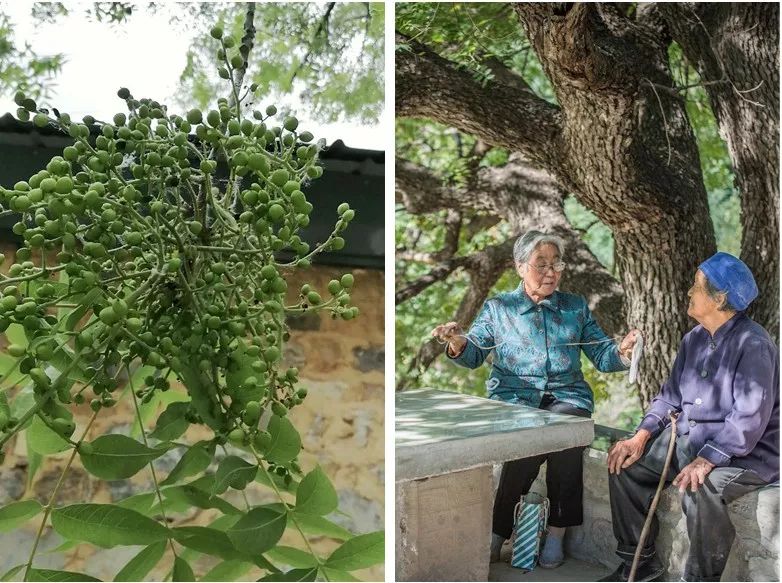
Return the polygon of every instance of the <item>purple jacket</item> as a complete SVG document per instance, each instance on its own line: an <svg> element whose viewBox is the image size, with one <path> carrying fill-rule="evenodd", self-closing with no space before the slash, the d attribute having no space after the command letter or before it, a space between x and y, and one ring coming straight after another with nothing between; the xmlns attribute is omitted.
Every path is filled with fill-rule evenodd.
<svg viewBox="0 0 782 583"><path fill-rule="evenodd" d="M653 401L638 429L648 429L656 437L669 423L668 410L681 411L677 425L677 434L688 434L692 454L705 458L718 466L732 466L752 470L770 483L779 479L779 350L765 329L742 313L738 313L718 329L713 337L700 324L684 336L669 378Z"/></svg>

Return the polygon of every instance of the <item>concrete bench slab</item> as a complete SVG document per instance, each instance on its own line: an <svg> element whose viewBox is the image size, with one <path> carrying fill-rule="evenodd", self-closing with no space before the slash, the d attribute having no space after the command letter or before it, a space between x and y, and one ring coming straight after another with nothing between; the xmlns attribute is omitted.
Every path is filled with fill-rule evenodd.
<svg viewBox="0 0 782 583"><path fill-rule="evenodd" d="M515 405L478 397L428 389L400 393L396 397L396 481L413 480L556 451L590 444L594 437L594 425L591 419L553 413L530 407Z"/></svg>

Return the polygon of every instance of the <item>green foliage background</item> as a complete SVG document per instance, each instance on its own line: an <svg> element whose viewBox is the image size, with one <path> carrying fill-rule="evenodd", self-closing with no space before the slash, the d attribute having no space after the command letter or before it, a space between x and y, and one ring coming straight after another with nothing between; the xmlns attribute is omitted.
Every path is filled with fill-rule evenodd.
<svg viewBox="0 0 782 583"><path fill-rule="evenodd" d="M262 95L275 102L282 96L296 95L301 106L300 114L306 113L323 123L350 120L367 123L377 121L383 108L384 88L384 25L385 11L383 2L336 3L329 12L327 4L304 2L278 3L255 3L256 34L252 60L245 83L258 83ZM197 2L175 3L98 2L94 3L63 2L39 3L30 4L30 15L40 24L56 24L69 14L110 26L120 34L122 25L141 11L154 13L170 21L172 34L195 34L180 79L181 90L170 101L183 109L213 107L221 81L214 72L217 63L208 34L210 27L219 22L229 32L241 38L246 2ZM9 2L0 2L0 95L7 97L20 89L47 107L57 84L57 78L67 57L63 54L41 56L33 45L19 38L8 15Z"/></svg>
<svg viewBox="0 0 782 583"><path fill-rule="evenodd" d="M396 30L424 44L473 73L476 81L485 82L492 77L483 60L494 56L524 79L540 97L556 104L554 92L509 5L498 3L452 4L402 3L396 5ZM697 87L686 90L687 109L699 147L702 170L719 250L735 254L740 250L739 194L736 190L726 145L721 138L704 88ZM451 319L468 285L465 274L458 272L445 281L432 286L419 295L398 306L396 313L396 379L407 378L410 361L433 327ZM396 124L396 155L434 170L441 176L444 184L458 184L464 181L470 148L475 139L438 124L418 119L397 119ZM484 384L489 372L488 365L472 371L455 366L443 359L439 359L423 374L413 371L404 387L409 388L424 386L485 396ZM443 213L417 216L408 214L400 204L396 210L396 249L433 252L443 248ZM565 201L565 212L574 227L583 231L584 240L606 268L614 272L614 245L611 230L571 195ZM585 358L585 376L593 389L597 403L605 402L610 395L627 391L625 376L599 374ZM508 225L501 222L469 238L463 234L457 254L464 256L510 236ZM678 86L698 85L698 74L684 59L678 45L672 44L669 50L670 66ZM608 412L614 426L628 428L635 425L641 412L634 399L626 402L621 409ZM429 271L427 265L397 258L397 288ZM481 165L501 166L507 161L508 151L494 148L479 161ZM510 270L499 280L490 295L513 288L518 284L518 277ZM409 50L403 43L395 47L397 51ZM480 216L466 218L465 223Z"/></svg>

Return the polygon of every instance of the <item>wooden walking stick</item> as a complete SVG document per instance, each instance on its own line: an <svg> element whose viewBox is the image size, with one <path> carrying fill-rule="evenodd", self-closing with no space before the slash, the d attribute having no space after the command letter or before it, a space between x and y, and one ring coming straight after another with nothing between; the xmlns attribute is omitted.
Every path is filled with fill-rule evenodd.
<svg viewBox="0 0 782 583"><path fill-rule="evenodd" d="M671 435L667 451L664 467L662 472L660 478L655 495L651 503L646 519L641 532L628 579L628 582L634 582L642 548L650 528L651 522L664 486L676 441L676 425L679 413L674 412L670 412L671 424Z"/></svg>

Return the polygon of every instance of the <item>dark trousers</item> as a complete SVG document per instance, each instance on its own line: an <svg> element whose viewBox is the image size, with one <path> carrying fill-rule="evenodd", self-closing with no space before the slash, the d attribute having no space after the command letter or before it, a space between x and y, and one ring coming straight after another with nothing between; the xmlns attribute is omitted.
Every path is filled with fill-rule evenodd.
<svg viewBox="0 0 782 583"><path fill-rule="evenodd" d="M729 518L727 505L739 497L767 484L754 472L735 467L715 467L708 475L704 484L693 494L689 488L682 498L682 508L686 518L690 546L683 581L720 581L735 535L735 530ZM663 469L671 431L670 426L657 437L648 441L643 457L618 475L609 474L609 487L614 535L618 541L617 554L627 565L632 562L641 531ZM687 434L676 438L676 446L666 478L667 487L679 472L696 457L690 450ZM654 542L660 528L656 515L652 520L641 556L641 561L649 560L656 553Z"/></svg>
<svg viewBox="0 0 782 583"><path fill-rule="evenodd" d="M542 463L547 461L546 480L548 497L550 501L549 526L562 527L580 525L583 520L582 496L583 490L583 446L513 461L506 462L503 467L493 509L493 533L509 539L513 529L513 515L515 507L522 495L527 494L538 473ZM546 394L539 408L558 413L590 418L590 412L557 400Z"/></svg>

